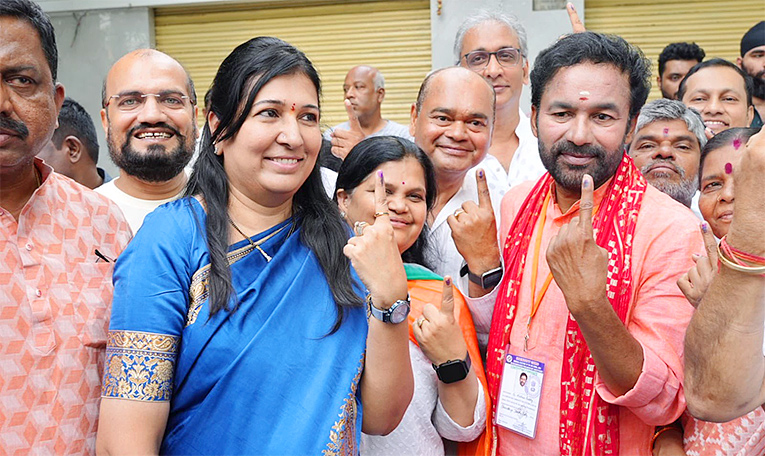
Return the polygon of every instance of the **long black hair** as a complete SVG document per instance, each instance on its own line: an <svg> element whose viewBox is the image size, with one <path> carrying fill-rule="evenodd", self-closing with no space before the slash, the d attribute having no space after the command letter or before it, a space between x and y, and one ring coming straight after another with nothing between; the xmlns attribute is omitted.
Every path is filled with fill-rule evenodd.
<svg viewBox="0 0 765 456"><path fill-rule="evenodd" d="M431 160L419 147L409 140L391 136L378 136L365 139L352 148L339 168L334 199L337 200L337 190L342 189L350 194L380 166L385 163L399 161L409 157L416 159L421 165L425 175L426 193L425 199L428 213L435 203L437 190L435 172ZM402 254L402 261L409 263L414 263L430 268L427 259L428 240L428 228L426 223L414 244Z"/></svg>
<svg viewBox="0 0 765 456"><path fill-rule="evenodd" d="M208 108L219 120L219 126L212 132L208 120L202 130L200 153L186 191L186 196L199 196L205 201L207 214L206 231L210 262L210 274L208 284L210 312L211 316L222 309L228 311L234 292L231 280L231 274L226 258L229 234L229 182L223 166L224 156L215 154L215 143L234 137L239 131L249 114L257 94L262 87L274 78L286 75L303 74L311 80L320 98L320 79L316 70L304 53L280 39L271 37L256 37L240 45L229 54L221 65L212 83ZM311 173L292 199L292 213L296 228L300 228L300 239L315 254L326 277L338 310L338 315L332 332L336 331L342 322L345 307L360 307L363 301L354 293L349 261L342 252L347 240L347 232L336 205L328 198L323 187L319 168L316 164Z"/></svg>

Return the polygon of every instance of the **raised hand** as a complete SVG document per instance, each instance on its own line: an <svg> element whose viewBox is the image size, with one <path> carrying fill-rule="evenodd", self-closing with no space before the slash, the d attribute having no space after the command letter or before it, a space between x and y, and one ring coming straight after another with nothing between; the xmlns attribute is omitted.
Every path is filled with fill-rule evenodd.
<svg viewBox="0 0 765 456"><path fill-rule="evenodd" d="M707 223L702 223L701 228L706 250L707 256L703 256L695 254L692 257L696 264L685 274L677 280L677 284L687 299L694 307L698 306L712 281L716 273L716 269L718 260L717 253L717 243Z"/></svg>
<svg viewBox="0 0 765 456"><path fill-rule="evenodd" d="M606 287L608 256L607 251L596 244L593 232L592 220L594 184L591 175L584 174L582 182L579 217L573 218L570 223L562 226L558 234L551 240L546 253L546 259L555 280L563 294L570 312L576 315L577 311L584 310L584 306L597 301L603 302L606 298Z"/></svg>
<svg viewBox="0 0 765 456"><path fill-rule="evenodd" d="M572 28L573 33L581 33L586 31L585 27L578 15L573 4L569 2L566 6L566 8Z"/></svg>
<svg viewBox="0 0 765 456"><path fill-rule="evenodd" d="M336 129L331 133L332 154L344 160L347 155L355 145L365 138L365 136L357 116L349 100L345 99L344 104L349 118L350 130Z"/></svg>
<svg viewBox="0 0 765 456"><path fill-rule="evenodd" d="M390 221L383 173L379 170L375 180L375 221L371 226L364 222L356 222L354 229L356 235L350 238L343 250L344 254L350 259L357 273L371 294L374 305L378 308L384 309L389 307L397 300L405 299L407 295L407 287L406 276L400 254L394 236L394 231Z"/></svg>
<svg viewBox="0 0 765 456"><path fill-rule="evenodd" d="M454 307L453 286L451 277L447 276L444 281L440 310L430 303L425 304L422 314L413 325L413 334L423 352L433 364L438 365L450 360L464 359L467 352L467 347L463 337L461 329L454 314Z"/></svg>
<svg viewBox="0 0 765 456"><path fill-rule="evenodd" d="M478 194L478 205L471 201L464 202L461 208L447 218L457 250L467 263L471 272L478 275L500 266L500 256L497 235L496 223L489 190L484 170L480 169L476 173L476 179Z"/></svg>

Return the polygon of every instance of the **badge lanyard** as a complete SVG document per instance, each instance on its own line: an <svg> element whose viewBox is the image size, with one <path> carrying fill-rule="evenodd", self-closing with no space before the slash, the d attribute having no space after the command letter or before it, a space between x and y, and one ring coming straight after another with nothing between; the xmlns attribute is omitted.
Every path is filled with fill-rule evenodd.
<svg viewBox="0 0 765 456"><path fill-rule="evenodd" d="M533 258L531 282L532 290L532 308L527 323L527 327L526 334L524 338L524 352L528 351L528 341L530 337L530 329L532 321L553 278L551 271L547 277L538 296L536 296L537 273L543 233L548 205L551 197L552 192L550 190L545 197L537 228L537 234L535 242L535 249Z"/></svg>
<svg viewBox="0 0 765 456"><path fill-rule="evenodd" d="M549 272L547 277L542 287L538 296L536 295L537 273L543 233L546 217L548 207L552 192L551 190L545 197L537 228L537 234L535 242L535 247L532 266L531 286L532 288L532 308L527 323L527 327L526 334L524 338L524 352L528 351L528 341L530 337L530 329L532 321L540 305L542 300L552 281L553 277L552 272ZM597 212L597 206L593 212L593 217Z"/></svg>

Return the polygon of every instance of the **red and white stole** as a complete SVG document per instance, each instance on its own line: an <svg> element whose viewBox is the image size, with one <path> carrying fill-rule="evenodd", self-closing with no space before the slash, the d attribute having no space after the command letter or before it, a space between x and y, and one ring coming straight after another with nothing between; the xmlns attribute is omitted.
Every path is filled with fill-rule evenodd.
<svg viewBox="0 0 765 456"><path fill-rule="evenodd" d="M590 352L577 324L569 313L566 331L563 362L561 371L560 450L562 456L597 455L619 455L619 433L618 408L602 400L594 391L596 368ZM638 214L647 185L645 180L630 158L625 154L615 176L611 180L593 220L593 227L597 244L608 251L609 261L606 288L608 298L621 321L625 321L632 294L631 271L631 257L633 238ZM552 177L547 172L535 186L522 205L511 227L504 246L503 256L506 269L494 310L487 354L487 374L492 403L497 404L505 349L508 344L518 305L518 297L532 234L542 211L546 195L554 190Z"/></svg>

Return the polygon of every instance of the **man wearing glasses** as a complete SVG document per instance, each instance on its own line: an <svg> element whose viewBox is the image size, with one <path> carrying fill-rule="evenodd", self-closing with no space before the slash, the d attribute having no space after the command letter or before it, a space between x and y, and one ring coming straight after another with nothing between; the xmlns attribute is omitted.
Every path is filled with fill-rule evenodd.
<svg viewBox="0 0 765 456"><path fill-rule="evenodd" d="M146 215L162 204L178 198L185 188L188 177L184 170L193 156L197 133L196 120L197 112L196 97L192 80L181 64L169 56L156 50L142 49L126 54L112 66L105 80L103 88L101 118L111 159L121 170L120 176L112 181L99 187L97 191L113 200L122 210L134 233L139 229Z"/></svg>
<svg viewBox="0 0 765 456"><path fill-rule="evenodd" d="M506 176L508 185L512 186L527 180L536 180L546 171L539 157L537 141L532 133L529 119L519 108L523 85L529 83L529 64L525 29L514 16L498 12L482 11L466 19L458 30L454 46L455 58L458 64L483 76L493 86L496 96L496 116L489 154L498 160L489 158L480 165L491 170L495 175Z"/></svg>

